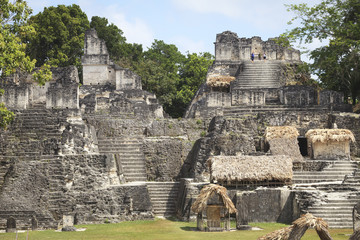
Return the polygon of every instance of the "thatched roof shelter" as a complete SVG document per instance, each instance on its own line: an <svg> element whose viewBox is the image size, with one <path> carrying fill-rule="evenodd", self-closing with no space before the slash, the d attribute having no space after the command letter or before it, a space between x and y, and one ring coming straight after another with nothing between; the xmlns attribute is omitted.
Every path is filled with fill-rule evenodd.
<svg viewBox="0 0 360 240"><path fill-rule="evenodd" d="M309 228L314 228L321 240L332 240L332 239L328 230L328 223L321 218L315 218L312 214L308 213L301 216L301 217L294 221L292 225L286 228L281 229L277 230L257 239L260 240L300 240L301 238Z"/></svg>
<svg viewBox="0 0 360 240"><path fill-rule="evenodd" d="M213 156L209 159L210 169L210 180L213 181L215 180L219 182L239 182L243 181L252 182L278 181L283 182L291 181L293 176L292 165L292 159L286 156L281 155L271 156Z"/></svg>
<svg viewBox="0 0 360 240"><path fill-rule="evenodd" d="M273 155L285 155L291 157L293 161L303 161L303 158L301 154L297 138L299 134L298 130L294 127L290 126L275 126L271 127L267 127L265 133L265 140L269 146L269 152Z"/></svg>
<svg viewBox="0 0 360 240"><path fill-rule="evenodd" d="M313 143L318 142L324 143L333 141L334 142L352 141L355 142L355 138L353 134L350 130L346 129L312 129L307 132L305 136Z"/></svg>
<svg viewBox="0 0 360 240"><path fill-rule="evenodd" d="M191 208L193 212L197 213L201 212L205 210L207 206L207 202L209 198L210 198L215 194L219 195L221 198L223 202L224 206L228 211L230 213L235 213L236 209L233 203L227 194L227 189L224 187L214 184L211 184L204 186L197 198L195 202L193 204Z"/></svg>
<svg viewBox="0 0 360 240"><path fill-rule="evenodd" d="M314 159L344 159L342 158L350 159L350 141L355 141L354 135L350 130L344 129L312 129L307 132L305 136L306 136L308 140L311 144L311 157Z"/></svg>
<svg viewBox="0 0 360 240"><path fill-rule="evenodd" d="M208 86L213 87L229 87L231 82L235 80L235 77L229 76L217 75L219 76L212 76L207 78L206 82Z"/></svg>
<svg viewBox="0 0 360 240"><path fill-rule="evenodd" d="M271 127L267 127L265 133L265 137L267 141L280 138L297 139L298 135L299 137L299 133L298 131L295 127L289 126L273 126Z"/></svg>

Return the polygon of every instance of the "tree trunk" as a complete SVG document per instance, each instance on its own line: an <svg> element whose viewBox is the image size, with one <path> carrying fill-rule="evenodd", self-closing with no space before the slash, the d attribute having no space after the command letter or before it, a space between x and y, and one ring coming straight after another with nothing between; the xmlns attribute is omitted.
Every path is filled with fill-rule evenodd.
<svg viewBox="0 0 360 240"><path fill-rule="evenodd" d="M307 230L309 228L306 226L302 226L304 227L294 227L291 232L289 236L288 240L300 240Z"/></svg>
<svg viewBox="0 0 360 240"><path fill-rule="evenodd" d="M329 231L326 229L322 229L318 231L316 228L316 231L321 240L333 240L331 236L330 235Z"/></svg>

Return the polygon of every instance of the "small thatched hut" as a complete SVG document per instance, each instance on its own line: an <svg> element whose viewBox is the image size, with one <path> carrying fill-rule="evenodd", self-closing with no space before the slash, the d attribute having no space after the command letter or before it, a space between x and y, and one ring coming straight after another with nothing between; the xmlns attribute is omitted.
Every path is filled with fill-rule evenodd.
<svg viewBox="0 0 360 240"><path fill-rule="evenodd" d="M311 145L311 157L314 159L350 159L350 141L355 141L354 135L350 130L344 129L313 129L308 131L305 135Z"/></svg>
<svg viewBox="0 0 360 240"><path fill-rule="evenodd" d="M191 208L193 212L197 213L197 228L202 231L206 229L206 230L211 231L215 231L230 230L230 213L235 213L236 209L233 203L227 194L227 188L214 184L210 184L205 186L204 186L196 200L193 204ZM204 225L204 215L206 215L206 228ZM228 217L225 217L227 213Z"/></svg>
<svg viewBox="0 0 360 240"><path fill-rule="evenodd" d="M299 148L298 139L299 133L295 127L289 126L274 126L272 127L267 127L265 133L265 142L268 144L270 153L273 155L285 155L291 157L293 161L302 161L303 159Z"/></svg>
<svg viewBox="0 0 360 240"><path fill-rule="evenodd" d="M257 239L260 240L300 240L301 238L309 228L314 228L321 240L332 240L332 239L328 230L328 223L321 218L315 218L312 214L308 213L303 215L299 218L293 222L291 226L278 230L277 230Z"/></svg>
<svg viewBox="0 0 360 240"><path fill-rule="evenodd" d="M210 181L214 182L218 182L224 185L231 185L235 186L252 184L257 185L279 185L290 184L293 176L292 166L292 159L286 156L281 155L275 156L269 156L265 155L263 156L213 156L209 158L210 177Z"/></svg>

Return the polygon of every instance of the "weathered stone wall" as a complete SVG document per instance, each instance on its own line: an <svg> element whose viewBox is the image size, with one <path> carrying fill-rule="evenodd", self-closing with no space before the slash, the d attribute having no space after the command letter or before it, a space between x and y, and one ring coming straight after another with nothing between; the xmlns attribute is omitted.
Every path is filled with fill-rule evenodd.
<svg viewBox="0 0 360 240"><path fill-rule="evenodd" d="M280 88L271 88L241 89L237 89L230 87L230 92L214 91L204 83L198 91L192 101L185 114L185 118L192 118L196 117L207 118L219 115L224 115L225 112L231 112L232 108L236 110L236 107L248 107L248 111L254 107L273 107L276 105L283 108L297 108L301 107L318 108L320 112L323 109L346 112L351 112L351 105L345 104L343 102L343 95L344 94L332 91L318 91L314 88L309 86L293 85L295 86L284 86Z"/></svg>
<svg viewBox="0 0 360 240"><path fill-rule="evenodd" d="M265 151L264 136L265 130L267 126L295 126L302 137L309 129L316 128L327 128L331 123L329 114L318 112L262 112L264 113L245 114L236 118L228 117L215 117L209 125L208 134L204 137L198 140L190 152L181 170L181 177L194 178L198 181L209 181L209 169L207 163L208 158L212 155L232 155L241 154L250 155Z"/></svg>
<svg viewBox="0 0 360 240"><path fill-rule="evenodd" d="M53 81L49 83L49 86L46 93L46 108L65 109L79 109L79 83L78 72L75 66L70 66L65 68L52 68L53 77Z"/></svg>
<svg viewBox="0 0 360 240"><path fill-rule="evenodd" d="M40 86L32 80L32 74L24 73L17 73L13 76L1 80L0 87L5 90L5 94L0 97L0 102L4 102L7 107L14 110L27 109L32 105L38 103L46 103L46 107L50 109L52 108L61 109L75 109L79 108L78 91L79 78L77 69L73 66L58 68L52 68L52 80L43 86Z"/></svg>
<svg viewBox="0 0 360 240"><path fill-rule="evenodd" d="M246 219L250 222L278 222L290 224L293 221L298 217L294 208L297 208L296 200L295 199L295 194L288 189L284 188L280 189L257 189L254 191L238 191L236 195L236 207L238 211L237 217L237 221L239 224L241 219Z"/></svg>
<svg viewBox="0 0 360 240"><path fill-rule="evenodd" d="M132 89L142 89L142 85L140 76L139 76L130 70L121 68L122 69L117 69L116 74L116 88L117 90Z"/></svg>
<svg viewBox="0 0 360 240"><path fill-rule="evenodd" d="M110 85L90 86L86 86L84 85L80 87L80 107L83 114L96 114L101 115L108 114L126 117L162 118L164 117L163 108L158 102L155 95L139 89L126 90L122 91L116 91L114 86Z"/></svg>
<svg viewBox="0 0 360 240"><path fill-rule="evenodd" d="M99 38L95 29L88 29L85 34L84 56L82 56L83 74L83 85L104 85L109 84L117 88L115 90L134 89L142 89L141 81L140 77L130 70L121 67L113 63L110 59L104 40Z"/></svg>
<svg viewBox="0 0 360 240"><path fill-rule="evenodd" d="M279 60L296 61L300 61L300 51L295 49L282 47L276 44L276 43L272 38L267 41L262 41L260 37L244 38L239 38L237 34L229 31L224 32L216 35L215 50L215 57L216 61L233 61L250 60L250 54L254 52L256 59L261 59L265 52L268 60Z"/></svg>
<svg viewBox="0 0 360 240"><path fill-rule="evenodd" d="M14 158L9 165L4 183L1 187L0 201L2 202L0 209L0 218L2 224L8 217L12 216L16 219L18 211L32 211L38 220L40 228L56 227L61 221L63 215L70 215L75 216L75 220L77 224L109 222L117 222L125 220L146 219L152 218L151 212L152 208L146 185L144 184L122 186L118 184L111 184L110 171L112 163L103 155L71 155L73 156L42 157L40 161L36 160L30 160L26 161ZM23 221L18 227L29 227L31 223ZM1 224L2 229L5 226Z"/></svg>
<svg viewBox="0 0 360 240"><path fill-rule="evenodd" d="M36 157L42 155L98 153L96 137L94 128L86 124L82 119L78 111L68 110L49 110L45 109L33 110L28 110L16 111L16 116L14 122L9 126L7 131L0 132L0 154L7 156L24 156L28 155Z"/></svg>

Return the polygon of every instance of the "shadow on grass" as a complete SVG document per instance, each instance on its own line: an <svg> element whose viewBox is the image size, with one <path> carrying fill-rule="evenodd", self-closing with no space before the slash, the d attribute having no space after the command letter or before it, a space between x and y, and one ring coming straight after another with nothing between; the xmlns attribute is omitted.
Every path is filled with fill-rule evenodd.
<svg viewBox="0 0 360 240"><path fill-rule="evenodd" d="M184 226L186 227L180 227L182 230L187 231L198 231L196 227Z"/></svg>

